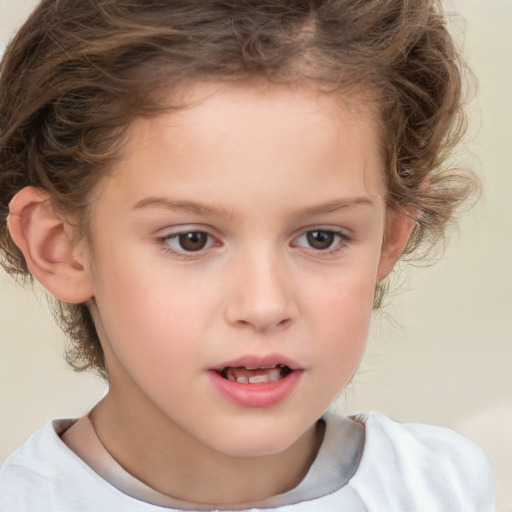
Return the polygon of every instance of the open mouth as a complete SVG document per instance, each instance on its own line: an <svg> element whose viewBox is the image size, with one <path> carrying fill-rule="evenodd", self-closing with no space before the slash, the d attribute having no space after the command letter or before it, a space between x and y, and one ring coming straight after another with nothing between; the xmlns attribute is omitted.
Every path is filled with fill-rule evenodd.
<svg viewBox="0 0 512 512"><path fill-rule="evenodd" d="M239 358L223 362L215 367L210 367L208 371L211 382L219 394L239 407L262 408L274 406L288 398L300 383L305 370L302 364L281 354L274 353L261 355L247 354Z"/></svg>
<svg viewBox="0 0 512 512"><path fill-rule="evenodd" d="M230 381L245 384L255 384L273 382L279 381L291 373L292 369L286 365L282 364L275 364L277 365L263 367L227 366L215 371L222 377Z"/></svg>

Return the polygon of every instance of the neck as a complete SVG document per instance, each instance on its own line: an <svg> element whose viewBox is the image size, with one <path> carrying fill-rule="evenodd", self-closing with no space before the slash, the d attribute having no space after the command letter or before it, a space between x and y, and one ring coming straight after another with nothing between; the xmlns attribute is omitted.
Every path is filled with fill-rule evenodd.
<svg viewBox="0 0 512 512"><path fill-rule="evenodd" d="M254 503L285 492L297 486L309 469L321 444L322 433L314 425L289 447L280 453L255 457L234 457L217 451L205 445L153 407L145 403L139 404L136 391L130 394L129 406L120 397L127 396L126 392L118 393L112 386L107 395L91 413L91 419L99 439L112 456L126 470L138 479L161 493L188 502L213 505L229 505Z"/></svg>

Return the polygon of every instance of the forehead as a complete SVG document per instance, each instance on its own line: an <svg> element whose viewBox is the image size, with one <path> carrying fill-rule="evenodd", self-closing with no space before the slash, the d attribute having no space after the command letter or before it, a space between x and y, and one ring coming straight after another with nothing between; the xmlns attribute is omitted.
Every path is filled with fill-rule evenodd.
<svg viewBox="0 0 512 512"><path fill-rule="evenodd" d="M264 192L265 186L271 190L274 185L287 183L288 190L305 185L298 177L310 179L309 186L323 191L328 195L333 193L327 185L331 174L338 174L344 178L343 187L353 193L384 194L380 148L380 131L373 103L355 95L329 93L316 89L261 83L228 84L222 83L196 83L182 89L179 94L174 93L171 101L181 106L156 117L136 119L130 127L123 157L111 175L112 180L118 178L117 189L131 182L131 201L136 202L143 194L152 195L158 188L166 189L172 180L175 193L182 187L194 186L197 191L210 191L220 183L236 182L243 187Z"/></svg>
<svg viewBox="0 0 512 512"><path fill-rule="evenodd" d="M368 132L378 131L381 127L378 104L369 92L364 94L353 89L340 91L326 86L283 84L273 84L264 79L256 79L251 81L231 82L196 82L184 83L174 89L162 103L169 104L171 108L160 116L136 119L129 130L139 142L145 131L150 137L154 137L163 125L184 123L198 131L204 128L209 132L214 122L219 129L237 123L253 129L265 126L267 132L269 125L278 123L283 127L288 122L298 127L313 128L322 124L340 127L350 125L365 124ZM302 117L302 122L297 125L297 116Z"/></svg>
<svg viewBox="0 0 512 512"><path fill-rule="evenodd" d="M177 105L176 109L155 118L139 118L134 122L132 133L142 133L141 128L153 138L161 130L163 125L183 123L199 133L202 129L209 133L213 129L217 131L240 127L251 130L255 136L259 127L267 134L270 127L274 124L276 132L279 128L290 128L293 124L297 129L297 134L302 129L310 130L328 128L333 135L333 127L365 124L369 132L378 129L376 103L369 97L349 91L339 92L310 86L304 87L287 84L273 84L263 80L238 83L192 83L179 89L173 93L169 103ZM328 135L324 129L322 136Z"/></svg>

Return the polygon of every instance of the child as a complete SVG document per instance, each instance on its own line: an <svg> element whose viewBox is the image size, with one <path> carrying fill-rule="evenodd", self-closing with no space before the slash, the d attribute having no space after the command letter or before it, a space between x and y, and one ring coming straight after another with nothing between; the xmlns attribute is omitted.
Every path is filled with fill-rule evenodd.
<svg viewBox="0 0 512 512"><path fill-rule="evenodd" d="M280 510L285 511L489 511L495 509L491 467L485 455L470 442L445 429L421 425L400 425L377 413L341 418L325 412L353 376L364 352L372 311L379 306L387 278L399 258L439 239L454 211L475 186L470 174L446 170L445 159L462 134L461 65L437 1L257 0L178 1L118 0L43 0L12 42L4 58L0 81L0 173L1 243L4 267L13 275L35 277L54 298L59 319L72 342L67 359L77 370L95 370L109 382L108 395L80 420L53 420L8 459L0 472L0 511Z"/></svg>

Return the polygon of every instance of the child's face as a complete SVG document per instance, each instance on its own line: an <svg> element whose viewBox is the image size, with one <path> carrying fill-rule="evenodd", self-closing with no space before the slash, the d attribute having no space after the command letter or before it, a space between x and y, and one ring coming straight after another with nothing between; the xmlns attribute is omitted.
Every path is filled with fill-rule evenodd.
<svg viewBox="0 0 512 512"><path fill-rule="evenodd" d="M377 126L371 115L360 106L350 108L335 96L284 87L224 86L210 84L190 88L189 99L200 100L187 109L134 123L123 162L101 184L93 212L93 254L89 276L95 299L92 312L106 353L113 393L128 406L157 416L207 446L231 455L264 455L283 450L307 432L353 376L365 349L376 283L385 272L379 264L386 222L385 192ZM248 378L255 383L233 382L233 378L243 381Z"/></svg>

